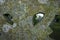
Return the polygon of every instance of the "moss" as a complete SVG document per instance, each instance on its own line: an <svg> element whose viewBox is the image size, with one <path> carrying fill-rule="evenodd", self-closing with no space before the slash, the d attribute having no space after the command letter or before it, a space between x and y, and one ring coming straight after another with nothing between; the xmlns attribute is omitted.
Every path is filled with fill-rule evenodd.
<svg viewBox="0 0 60 40"><path fill-rule="evenodd" d="M60 38L59 38L60 36L60 15L56 15L58 16L55 16L55 18L50 26L53 31L53 32L50 36L50 37L56 39L54 40L58 40L58 39L60 40ZM56 20L57 18L59 21L58 23Z"/></svg>

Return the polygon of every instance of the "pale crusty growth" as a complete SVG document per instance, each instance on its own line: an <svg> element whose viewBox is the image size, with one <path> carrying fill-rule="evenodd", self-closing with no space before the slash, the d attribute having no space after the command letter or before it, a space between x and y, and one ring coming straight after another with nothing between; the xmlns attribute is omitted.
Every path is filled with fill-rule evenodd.
<svg viewBox="0 0 60 40"><path fill-rule="evenodd" d="M0 0L0 5L2 5L5 1L6 0Z"/></svg>
<svg viewBox="0 0 60 40"><path fill-rule="evenodd" d="M38 0L39 3L43 4L47 4L48 2L48 0Z"/></svg>

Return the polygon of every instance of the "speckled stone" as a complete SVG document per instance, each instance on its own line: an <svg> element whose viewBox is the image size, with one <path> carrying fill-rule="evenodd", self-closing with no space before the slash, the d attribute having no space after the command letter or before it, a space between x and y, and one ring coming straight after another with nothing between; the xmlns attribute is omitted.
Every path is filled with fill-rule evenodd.
<svg viewBox="0 0 60 40"><path fill-rule="evenodd" d="M6 33L2 31L3 32L3 36L2 36L4 38L4 40L6 39L6 40L45 40L47 38L47 36L49 36L51 34L52 30L50 29L49 25L51 21L53 20L54 16L56 13L57 12L56 10L58 9L58 6L56 4L54 4L55 3L55 1L49 1L48 2L45 0L44 1L40 0L38 1L38 0L5 0L5 3L3 3L2 5L0 5L0 10L2 11L0 13L2 15L8 12L10 14L13 16L12 21L17 24L16 25L15 24L11 26L14 27L12 30L9 30L9 32ZM45 16L43 17L42 21L37 24L37 25L36 25L34 27L32 19L33 19L34 14L38 13L38 12L44 12L45 13ZM0 20L2 20L0 21L0 27L2 28L3 27L3 24L7 23L7 21L4 18L3 16L2 17L0 16L1 17ZM41 1L41 2L40 2ZM46 4L45 3L46 3ZM15 27L16 26L16 27Z"/></svg>

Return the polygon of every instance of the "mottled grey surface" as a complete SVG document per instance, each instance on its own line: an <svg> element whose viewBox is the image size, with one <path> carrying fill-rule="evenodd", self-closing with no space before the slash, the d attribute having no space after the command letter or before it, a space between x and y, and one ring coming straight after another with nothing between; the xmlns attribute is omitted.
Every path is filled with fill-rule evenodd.
<svg viewBox="0 0 60 40"><path fill-rule="evenodd" d="M12 21L13 19L13 23L14 21L17 25L17 26L11 30L8 30L10 31L6 33L2 31L3 35L3 36L2 35L1 39L0 40L3 40L7 39L5 40L47 40L45 39L49 40L50 39L46 36L49 36L52 31L49 26L50 22L53 20L54 16L55 15L57 11L56 11L58 7L57 8L57 4L55 7L55 2L53 1L48 1L48 3L47 4L42 3L44 4L39 3L38 0L5 0L5 3L1 5L0 6L0 14L2 15L6 13L11 14L13 17ZM45 16L44 17L41 21L42 22L40 22L36 25L34 27L33 22L32 20L35 13L36 14L38 12L45 12ZM1 17L0 20L0 27L2 27L4 23L8 23L4 18L3 16L0 16ZM2 36L3 38L5 39L3 39L2 38ZM46 1L44 2L46 3ZM43 0L41 0L41 1L42 1Z"/></svg>

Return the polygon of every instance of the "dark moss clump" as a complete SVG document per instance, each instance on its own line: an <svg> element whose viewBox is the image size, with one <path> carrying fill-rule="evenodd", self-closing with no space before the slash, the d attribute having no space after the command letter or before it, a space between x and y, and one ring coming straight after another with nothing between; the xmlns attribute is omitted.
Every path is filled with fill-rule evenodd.
<svg viewBox="0 0 60 40"><path fill-rule="evenodd" d="M11 21L12 17L10 14L6 13L4 14L3 15L5 19L6 19L8 23L13 24L13 23L12 19Z"/></svg>
<svg viewBox="0 0 60 40"><path fill-rule="evenodd" d="M1 37L1 33L0 31L0 35Z"/></svg>
<svg viewBox="0 0 60 40"><path fill-rule="evenodd" d="M60 22L60 14L59 16L57 15L56 14L54 21L56 22Z"/></svg>
<svg viewBox="0 0 60 40"><path fill-rule="evenodd" d="M50 35L49 36L54 39L56 40L60 40L60 15L55 15L55 17L51 24L50 25L50 26L53 31L54 32Z"/></svg>
<svg viewBox="0 0 60 40"><path fill-rule="evenodd" d="M36 17L36 13L33 17L33 25L35 25L39 22L35 19Z"/></svg>

